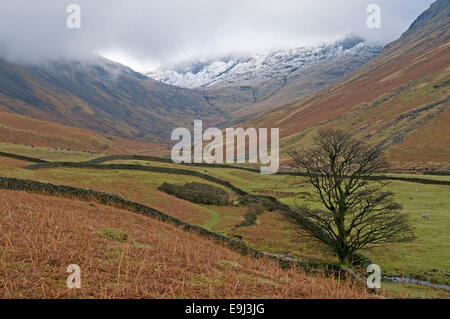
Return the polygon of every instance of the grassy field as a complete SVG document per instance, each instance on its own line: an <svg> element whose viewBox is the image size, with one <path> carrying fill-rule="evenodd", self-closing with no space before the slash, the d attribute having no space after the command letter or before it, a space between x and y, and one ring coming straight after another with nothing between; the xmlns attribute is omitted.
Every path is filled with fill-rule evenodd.
<svg viewBox="0 0 450 319"><path fill-rule="evenodd" d="M400 283L386 282L382 281L382 288L388 297L401 298L435 298L446 299L450 298L450 293L446 290L434 288L413 284Z"/></svg>
<svg viewBox="0 0 450 319"><path fill-rule="evenodd" d="M390 173L388 174L382 174L383 176L396 177L418 178L423 178L431 180L446 181L450 181L450 175L439 175L423 174L425 175L419 174L396 174Z"/></svg>
<svg viewBox="0 0 450 319"><path fill-rule="evenodd" d="M396 200L403 205L405 212L409 213L411 224L415 227L416 241L404 244L388 245L384 248L368 249L367 254L372 260L380 265L385 272L396 274L403 274L407 277L428 279L437 282L450 283L450 186L434 186L400 182L394 182L387 188L393 192ZM430 219L423 219L422 214L428 214Z"/></svg>
<svg viewBox="0 0 450 319"><path fill-rule="evenodd" d="M278 213L266 211L260 214L254 226L234 228L243 220L249 208L240 206L216 206L195 204L166 194L156 189L165 181L181 185L187 182L213 183L197 177L126 170L108 170L69 168L44 169L32 171L23 169L25 162L0 157L0 175L23 178L96 189L122 195L128 199L151 206L173 216L223 234L230 237L238 237L254 248L274 253L284 254L304 260L336 262L336 257L329 253L321 243L306 237L302 231ZM385 274L398 275L440 283L449 284L450 278L450 239L448 231L450 227L450 187L395 181L387 187L395 193L395 198L410 215L410 221L414 227L418 239L412 243L389 245L382 247L374 247L363 251L374 263L379 264ZM197 171L229 181L234 185L248 192L278 197L283 202L290 205L302 204L317 205L311 200L313 191L304 178L293 176L266 176L255 173L234 169L194 167L145 161L113 161L107 163L130 163L144 165L177 167ZM386 289L397 296L404 295L413 296L417 287L417 296L422 297L438 295L450 297L447 292L426 287L393 283L386 283ZM37 151L45 153L45 149L22 154L37 157ZM68 153L68 158L77 158L75 154ZM428 214L430 219L423 219L422 214ZM47 154L48 159L55 155ZM421 175L426 179L430 176Z"/></svg>
<svg viewBox="0 0 450 319"><path fill-rule="evenodd" d="M87 161L99 157L104 156L104 154L92 154L88 152L69 150L57 150L54 148L39 146L31 146L19 144L15 144L3 143L0 142L0 151L2 152L11 153L24 156L32 157L44 160L51 161L67 161L78 162Z"/></svg>

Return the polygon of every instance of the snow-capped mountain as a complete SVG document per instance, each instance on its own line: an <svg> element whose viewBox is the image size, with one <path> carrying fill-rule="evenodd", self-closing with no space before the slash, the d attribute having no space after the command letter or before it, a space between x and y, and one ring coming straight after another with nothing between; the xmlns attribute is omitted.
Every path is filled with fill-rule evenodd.
<svg viewBox="0 0 450 319"><path fill-rule="evenodd" d="M146 75L154 79L165 83L187 88L202 88L211 86L220 83L241 83L266 80L279 75L288 74L297 70L313 65L322 61L328 61L344 55L352 56L356 56L369 59L378 54L382 50L381 46L365 42L362 38L356 37L349 37L330 44L324 44L316 46L272 51L266 54L259 54L244 56L239 56L227 57L217 60L197 61L176 66L172 69L163 69L152 72L148 72Z"/></svg>

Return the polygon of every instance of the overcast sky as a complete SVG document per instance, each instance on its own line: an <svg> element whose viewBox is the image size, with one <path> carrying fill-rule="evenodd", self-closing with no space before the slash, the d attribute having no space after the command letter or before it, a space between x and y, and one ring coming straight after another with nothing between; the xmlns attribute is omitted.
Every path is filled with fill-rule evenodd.
<svg viewBox="0 0 450 319"><path fill-rule="evenodd" d="M44 58L84 58L96 52L140 71L146 71L191 59L212 57L243 52L261 52L271 49L310 45L341 38L348 34L360 35L369 40L386 43L395 39L404 32L419 14L429 7L433 0L206 0L40 0L0 0L0 55L12 60L24 62L40 62ZM367 29L367 6L372 3L381 5L382 29ZM69 14L65 10L72 2L81 6L81 29L67 29L66 21Z"/></svg>

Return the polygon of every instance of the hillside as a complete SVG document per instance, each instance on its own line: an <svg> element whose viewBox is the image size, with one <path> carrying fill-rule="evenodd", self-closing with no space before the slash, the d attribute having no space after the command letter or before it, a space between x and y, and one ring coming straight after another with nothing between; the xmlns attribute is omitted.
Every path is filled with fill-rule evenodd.
<svg viewBox="0 0 450 319"><path fill-rule="evenodd" d="M348 284L319 276L308 276L298 270L282 271L275 261L244 257L212 241L165 223L127 211L101 205L95 202L87 202L12 191L0 190L0 229L4 235L0 237L0 246L5 247L0 264L0 297L5 298L203 298L367 298L367 294ZM69 290L65 284L67 276L66 267L74 262L81 267L81 289Z"/></svg>
<svg viewBox="0 0 450 319"><path fill-rule="evenodd" d="M128 138L167 142L173 129L180 126L186 127L195 119L200 118L212 122L222 121L225 116L221 111L207 103L206 99L200 93L166 84L152 80L124 66L96 56L88 61L61 60L42 63L38 65L24 65L14 64L0 58L0 111L15 113L37 119L61 123L65 125L86 128L100 132Z"/></svg>
<svg viewBox="0 0 450 319"><path fill-rule="evenodd" d="M177 225L201 235L195 237L197 241L212 243L209 239L214 238L219 243L241 253L245 246L282 256L287 256L304 261L332 263L337 259L323 245L307 236L268 202L255 206L244 200L239 205L223 206L201 204L162 192L159 186L166 182L181 186L187 183L197 182L206 185L214 185L226 191L236 200L238 193L247 196L252 194L276 196L281 202L289 205L309 201L312 187L297 176L275 175L268 178L255 172L232 168L199 167L167 163L161 159L129 156L110 156L99 158L92 162L97 164L80 164L79 156L72 151L67 152L65 159L55 158L51 150L30 149L25 152L17 147L14 153L55 161L76 161L68 166L49 163L28 167L32 163L10 157L5 153L0 154L0 175L23 179L19 181L0 177L0 188L24 190L52 196L38 196L39 202L63 215L63 219L73 221L72 212L87 222L82 225L89 227L101 237L121 238L127 235L133 239L130 243L141 242L136 240L134 220L128 220L129 212L142 214L168 222L173 218L178 219ZM410 215L411 222L416 228L418 240L412 243L387 245L383 247L372 247L362 252L391 276L405 276L429 281L435 284L448 284L449 257L446 247L449 221L448 205L449 176L404 176L400 181L390 174L384 178L394 179L388 188L395 192L396 199ZM383 281L383 288L396 296L448 297L448 291L414 285L395 284ZM34 209L34 200L21 195L26 193L8 191L6 198L20 200L21 204L12 204L22 215L21 206ZM104 208L110 213L117 210L113 207L119 208L118 213L125 223L110 223L117 218L103 215ZM90 214L96 212L105 227L99 227L91 222ZM12 218L0 216L1 220L7 222L0 225L12 225L23 221ZM423 212L427 212L431 218L424 223ZM51 286L48 293L52 293L59 288ZM79 212L74 207L79 203L83 204ZM89 201L89 207L84 204L78 200ZM147 227L143 219L136 222ZM201 230L192 229L192 225L200 226ZM41 208L36 206L35 212L42 212ZM208 231L215 232L218 237L212 236ZM104 192L101 196L92 189ZM66 204L58 196L66 197ZM21 250L15 250L13 256L19 254ZM150 209L157 209L160 213L156 214ZM45 186L34 181L46 182ZM64 229L63 225L58 224L58 229ZM6 266L10 265L8 260L4 259ZM32 198L39 195L26 194ZM190 227L182 226L186 221ZM78 187L72 191L69 186ZM39 215L40 220L48 219ZM269 294L277 294L272 289ZM166 224L156 222L162 227ZM116 265L121 261L113 260ZM5 146L0 144L2 152ZM21 272L18 278L24 278ZM227 239L234 239L233 244ZM108 208L102 205L108 203Z"/></svg>
<svg viewBox="0 0 450 319"><path fill-rule="evenodd" d="M137 141L110 135L99 133L91 130L66 126L61 124L39 120L16 114L5 112L0 112L0 143L6 143L13 144L17 147L32 149L36 148L51 149L55 150L60 149L60 153L65 149L75 150L86 153L103 153L122 154L131 153L152 154L160 156L167 154L168 150L166 146L149 142Z"/></svg>
<svg viewBox="0 0 450 319"><path fill-rule="evenodd" d="M450 0L439 0L423 13L399 39L390 44L376 57L343 81L310 97L265 114L247 122L245 126L258 127L280 127L281 145L284 149L309 143L311 134L322 128L336 127L353 130L359 136L383 147L393 168L410 169L450 169L450 141L448 127L450 120L449 102L450 68L450 27Z"/></svg>

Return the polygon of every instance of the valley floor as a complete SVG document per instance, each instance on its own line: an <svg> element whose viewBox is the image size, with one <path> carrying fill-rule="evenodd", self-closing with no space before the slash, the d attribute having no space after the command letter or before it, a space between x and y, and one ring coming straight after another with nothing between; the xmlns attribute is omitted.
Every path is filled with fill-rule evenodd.
<svg viewBox="0 0 450 319"><path fill-rule="evenodd" d="M72 220L79 228L75 231L66 230L68 236L78 234L89 237L71 238L80 243L92 238L98 247L107 247L96 258L102 261L104 273L96 268L97 280L104 280L103 290L97 290L90 285L84 297L91 295L95 297L143 296L150 297L262 297L273 298L322 297L330 298L351 297L368 297L350 288L334 295L319 294L303 295L300 287L291 287L295 293L290 295L275 288L287 276L303 276L316 281L304 274L276 270L277 274L262 278L256 277L248 280L263 285L258 288L247 282L241 284L250 285L239 293L228 286L228 277L216 277L217 270L210 264L222 260L208 261L209 273L197 268L187 274L183 267L190 267L186 260L197 260L179 253L182 245L201 241L200 245L218 245L204 239L176 244L168 250L174 249L173 258L186 261L170 276L175 278L182 273L189 276L189 285L184 276L182 288L173 282L169 286L173 289L187 289L170 291L146 288L140 291L131 278L139 279L144 267L136 264L138 259L147 258L154 254L146 245L153 246L162 238L141 239L143 227L170 227L145 217L121 210L104 207L100 205L19 192L1 191L1 203L7 208L2 219L11 221L2 231L8 235L2 245L4 249L0 261L4 262L8 256L14 259L3 265L4 278L31 280L33 273L40 278L41 288L29 292L28 296L66 297L72 296L64 287L66 261L59 260L53 267L42 255L54 250L61 251L61 256L71 256L59 240L42 241L43 238L54 238L49 234L63 232L65 220ZM335 262L336 258L328 252L320 243L304 237L302 232L275 211L265 211L257 216L256 224L244 227L235 227L245 219L249 207L235 206L216 206L195 204L156 190L164 182L179 184L195 181L203 183L216 184L199 177L184 175L117 169L49 168L34 170L22 169L31 163L10 158L0 157L0 175L68 185L99 190L121 195L127 199L150 206L176 218L205 228L232 238L242 238L243 242L259 250L286 255L303 260L310 260L322 262ZM450 217L448 213L450 206L449 186L394 181L389 187L396 193L396 198L410 214L411 222L416 228L417 242L393 245L382 248L372 248L363 252L388 275L399 275L438 283L449 284L450 276L450 251L449 242ZM121 160L106 162L102 164L124 163L145 166L172 167L195 171L222 179L249 193L275 196L286 204L311 203L312 190L301 177L280 175L267 176L236 169L185 166L151 161ZM83 153L28 148L25 155L22 146L2 144L0 151L14 151L18 154L60 161L85 161L93 159L91 155ZM414 285L385 282L383 288L388 296L403 297L450 297L449 291ZM36 248L25 241L21 249L7 250L15 245L12 236L21 228L14 228L23 205L29 219L21 227L40 227L28 232L36 232ZM60 289L58 294L52 295L53 288L42 288L43 278L52 272L58 273ZM8 280L3 280L10 296L19 296L18 282L6 284ZM244 258L246 263L262 263L274 271L279 267L268 261L257 261ZM53 220L52 224L43 224L32 219L44 217L38 214L50 214L43 219ZM126 233L128 239L122 242L115 239L116 234ZM242 261L224 259L226 264L235 262L242 266ZM178 236L196 236L192 234L180 235L182 231L175 227ZM240 273L239 267L232 266L230 272ZM331 285L336 281L326 279L322 284ZM93 261L85 255L81 260L91 260L86 264L93 265ZM8 271L17 267L19 272L14 275ZM167 267L167 258L158 261ZM438 180L450 180L447 176L439 176ZM149 278L157 274L147 269ZM82 222L77 216L85 216L87 222ZM431 217L426 220L421 215L426 214ZM66 217L58 220L59 213ZM34 207L39 201L45 204ZM202 278L192 277L193 272ZM253 265L243 268L252 270ZM228 250L222 246L221 253ZM156 245L155 250L164 249ZM117 216L127 216L122 220ZM168 237L158 233L159 237ZM194 284L198 279L200 284Z"/></svg>

